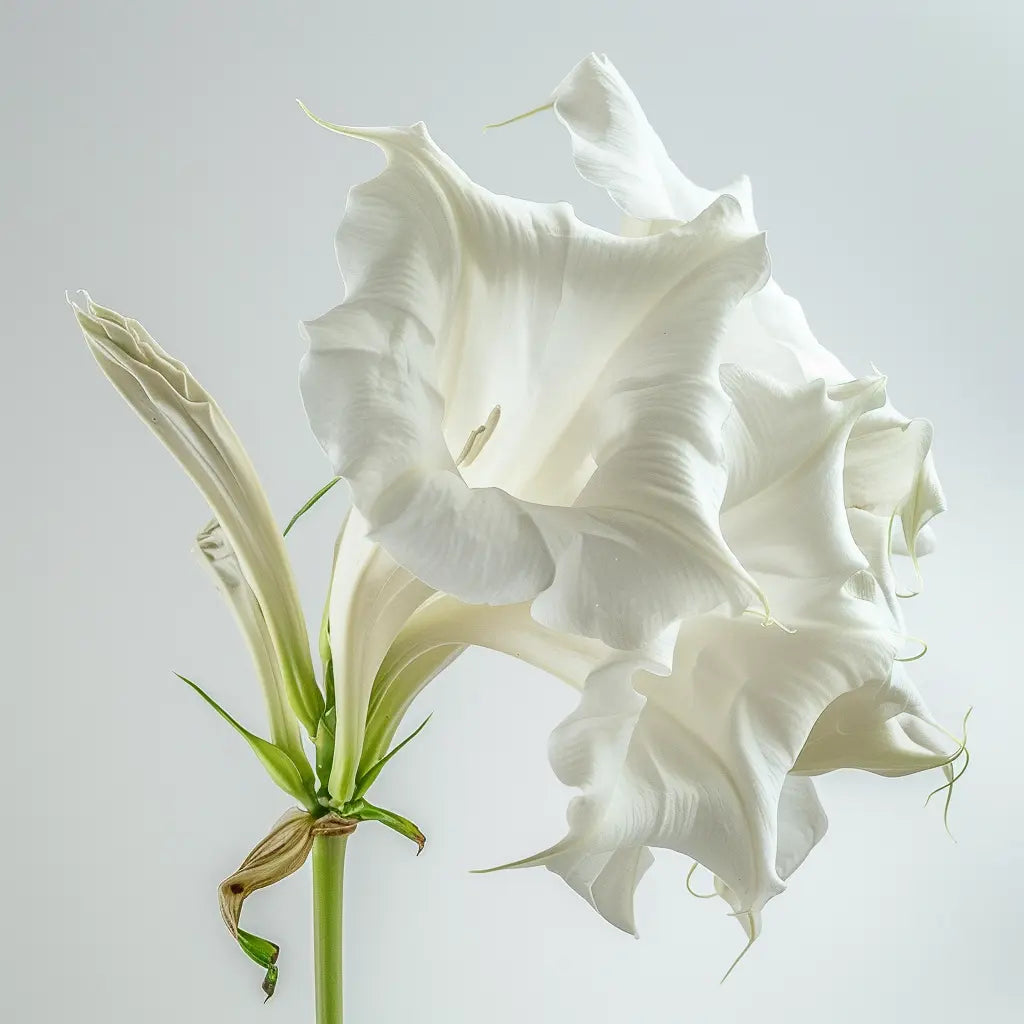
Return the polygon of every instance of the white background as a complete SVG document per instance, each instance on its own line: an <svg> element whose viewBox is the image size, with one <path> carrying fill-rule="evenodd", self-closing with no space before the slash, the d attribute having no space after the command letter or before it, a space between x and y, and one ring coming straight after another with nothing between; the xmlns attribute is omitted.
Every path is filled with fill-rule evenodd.
<svg viewBox="0 0 1024 1024"><path fill-rule="evenodd" d="M347 1018L355 1024L565 1022L993 1022L1018 1020L1024 829L1021 794L1020 533L1022 15L1009 3L763 4L663 2L328 2L5 3L1 29L3 338L3 816L0 1016L12 1022L311 1022L309 869L250 901L248 927L281 940L283 977L274 1001L260 1006L259 973L233 945L218 919L215 888L287 805L240 742L171 673L194 676L249 724L259 723L259 693L232 623L188 551L207 512L189 483L94 368L62 295L77 287L139 319L217 395L248 446L282 519L330 474L306 426L297 391L298 319L322 313L341 296L331 243L348 188L380 166L372 149L321 131L299 113L296 95L328 119L377 125L426 119L440 144L491 189L576 204L581 216L612 223L603 199L574 177L563 132L549 116L485 134L479 126L536 105L585 52L606 50L633 86L675 158L699 182L712 187L749 172L781 284L803 301L814 330L859 373L878 363L900 409L932 418L951 511L940 522L941 551L926 561L927 590L909 608L911 628L932 645L914 673L937 714L953 726L972 703L972 765L953 802L954 844L943 834L940 809L920 805L937 778L834 777L823 785L832 831L767 912L765 934L724 987L716 983L744 940L722 904L685 895L685 861L665 854L640 888L638 943L607 926L558 879L543 871L472 877L467 871L530 853L560 835L566 796L546 767L546 734L573 703L573 694L527 667L482 652L464 656L419 703L435 719L379 783L378 801L413 816L430 835L426 854L371 824L352 840L348 879ZM317 617L343 496L335 492L290 539L311 617Z"/></svg>

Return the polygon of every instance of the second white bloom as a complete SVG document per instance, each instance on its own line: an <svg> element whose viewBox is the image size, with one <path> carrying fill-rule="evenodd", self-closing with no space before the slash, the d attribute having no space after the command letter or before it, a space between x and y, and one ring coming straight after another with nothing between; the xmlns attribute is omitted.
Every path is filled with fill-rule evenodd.
<svg viewBox="0 0 1024 1024"><path fill-rule="evenodd" d="M337 240L346 301L306 327L310 346L301 377L310 424L338 474L350 483L355 513L340 543L331 616L340 727L351 739L337 754L331 790L339 799L359 768L381 754L414 694L464 644L483 644L531 660L581 689L581 706L553 735L552 760L561 781L578 789L564 840L523 864L547 864L617 926L633 930L632 893L655 847L674 849L706 865L752 936L762 909L823 833L826 821L808 776L846 766L898 775L941 764L953 746L932 723L897 662L901 624L889 560L892 519L901 519L909 551L943 502L930 460L930 426L903 418L887 404L882 378L854 379L812 336L797 305L772 280L745 183L719 194L696 188L674 167L622 79L604 59L591 56L559 86L552 106L571 134L577 166L626 211L629 238L586 226L564 205L547 206L495 195L471 182L422 128L335 129L381 146L389 163L378 177L352 191Z"/></svg>

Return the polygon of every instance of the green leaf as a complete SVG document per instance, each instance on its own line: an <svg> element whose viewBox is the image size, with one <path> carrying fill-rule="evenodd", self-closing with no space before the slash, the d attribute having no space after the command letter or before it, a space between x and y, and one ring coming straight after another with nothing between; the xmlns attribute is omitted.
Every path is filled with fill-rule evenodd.
<svg viewBox="0 0 1024 1024"><path fill-rule="evenodd" d="M424 834L413 822L391 811L372 805L364 799L359 798L348 802L342 808L339 813L345 817L353 818L359 821L370 820L377 821L383 824L416 843L418 847L418 854L422 852L426 841Z"/></svg>
<svg viewBox="0 0 1024 1024"><path fill-rule="evenodd" d="M306 782L292 759L284 750L273 743L258 736L246 729L195 683L179 673L174 674L197 693L226 721L244 738L261 762L273 781L287 793L299 801L307 810L314 811L318 809L315 794Z"/></svg>
<svg viewBox="0 0 1024 1024"><path fill-rule="evenodd" d="M249 958L267 971L262 986L268 1001L274 993L279 976L277 961L281 948L271 941L238 928L237 939L239 945Z"/></svg>
<svg viewBox="0 0 1024 1024"><path fill-rule="evenodd" d="M334 477L303 504L303 505L290 519L283 532L283 536L287 536L293 527L303 515L307 512L326 494L340 481L341 477Z"/></svg>
<svg viewBox="0 0 1024 1024"><path fill-rule="evenodd" d="M355 789L353 795L354 800L363 797L378 777L386 764L420 733L426 726L433 715L428 715L418 728L357 778Z"/></svg>

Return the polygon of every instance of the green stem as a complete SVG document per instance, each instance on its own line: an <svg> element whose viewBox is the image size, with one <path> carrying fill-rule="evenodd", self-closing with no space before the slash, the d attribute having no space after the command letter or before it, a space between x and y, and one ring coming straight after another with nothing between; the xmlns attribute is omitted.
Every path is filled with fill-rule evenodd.
<svg viewBox="0 0 1024 1024"><path fill-rule="evenodd" d="M347 836L317 836L314 840L312 855L313 871L315 988L316 994L316 1024L343 1024L342 943L343 921L343 880Z"/></svg>

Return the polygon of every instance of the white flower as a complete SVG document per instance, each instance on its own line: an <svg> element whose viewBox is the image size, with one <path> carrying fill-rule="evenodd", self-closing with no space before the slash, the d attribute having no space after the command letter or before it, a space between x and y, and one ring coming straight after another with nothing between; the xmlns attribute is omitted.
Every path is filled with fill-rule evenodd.
<svg viewBox="0 0 1024 1024"><path fill-rule="evenodd" d="M537 618L559 629L596 636L624 649L644 648L682 615L726 602L738 611L759 598L756 587L722 542L716 516L723 481L719 435L728 406L717 378L717 346L732 308L767 274L763 238L740 228L739 207L726 197L695 221L649 239L623 239L585 226L563 206L543 206L492 195L470 182L419 127L348 132L380 144L390 163L378 178L352 191L337 245L349 295L345 303L306 327L311 347L302 370L302 392L313 428L376 541L425 583L473 603L505 604L534 599Z"/></svg>
<svg viewBox="0 0 1024 1024"><path fill-rule="evenodd" d="M342 800L353 779L352 755L368 697L374 662L343 670L367 626L346 626L349 613L371 623L364 598L351 602L351 578L390 574L389 560L374 553L374 543L422 583L469 601L499 605L531 600L536 619L560 630L598 637L616 648L653 650L681 617L725 604L737 612L760 600L759 590L722 541L717 514L725 477L719 434L729 406L718 379L717 349L732 308L767 275L763 237L740 228L739 206L725 197L697 220L650 239L624 239L581 224L566 206L542 206L491 194L472 183L417 126L410 129L343 130L382 146L389 162L381 176L353 190L337 240L348 292L346 302L306 327L311 348L302 369L302 392L313 428L339 474L352 484L355 540L341 544L345 572L336 578L330 625L338 686L339 724L347 722L353 743L337 744L330 792Z"/></svg>
<svg viewBox="0 0 1024 1024"><path fill-rule="evenodd" d="M551 754L559 779L577 789L565 839L519 864L546 864L616 925L633 931L632 895L655 846L676 850L708 867L753 939L762 909L825 831L826 822L809 776L847 766L894 776L946 763L955 748L930 718L896 658L903 638L890 552L895 519L914 558L931 542L924 526L944 505L930 456L931 427L891 409L881 377L854 378L811 334L799 306L770 279L746 180L718 193L693 186L674 166L621 77L604 58L589 57L557 88L551 105L569 131L579 172L606 190L628 217L620 236L578 222L570 209L496 196L476 185L433 143L423 127L335 130L380 145L389 161L380 176L352 191L337 239L347 289L346 302L306 327L310 348L302 368L302 392L311 423L337 474L349 481L355 511L339 546L330 618L340 721L348 721L350 743L337 745L330 792L340 800L356 775L386 750L402 714L424 683L467 643L494 647L544 667L582 691L579 708L553 733Z"/></svg>
<svg viewBox="0 0 1024 1024"><path fill-rule="evenodd" d="M72 304L88 345L105 375L183 466L210 505L216 518L199 537L199 547L234 609L254 657L263 684L274 742L287 753L302 775L312 779L295 719L314 737L324 705L314 677L305 622L283 542L258 477L237 436L215 402L181 363L162 350L139 323L87 300L84 308Z"/></svg>

